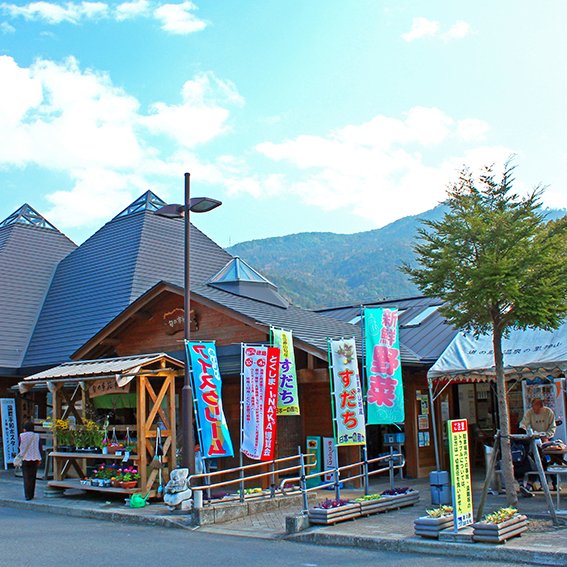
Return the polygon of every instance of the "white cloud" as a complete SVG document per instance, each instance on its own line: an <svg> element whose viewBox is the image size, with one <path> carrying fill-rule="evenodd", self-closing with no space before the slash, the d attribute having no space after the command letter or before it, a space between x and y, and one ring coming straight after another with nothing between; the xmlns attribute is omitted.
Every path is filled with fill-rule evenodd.
<svg viewBox="0 0 567 567"><path fill-rule="evenodd" d="M332 132L326 137L304 135L280 143L268 142L257 145L257 151L271 160L291 165L294 169L284 178L278 177L278 185L282 190L298 196L306 203L328 211L342 209L348 210L381 226L407 214L417 214L445 198L445 188L464 164L476 169L493 162L500 163L513 152L508 148L494 146L470 145L481 141L489 126L477 119L457 120L435 108L414 107L400 119L380 115L363 124L350 125ZM249 191L244 185L240 190L256 194L254 188Z"/></svg>
<svg viewBox="0 0 567 567"><path fill-rule="evenodd" d="M465 37L469 34L471 30L470 26L467 22L463 21L457 21L444 35L445 39L449 40L452 39L461 39Z"/></svg>
<svg viewBox="0 0 567 567"><path fill-rule="evenodd" d="M15 27L10 24L6 22L1 22L0 25L0 32L4 34L10 34L16 32Z"/></svg>
<svg viewBox="0 0 567 567"><path fill-rule="evenodd" d="M20 67L10 56L0 56L0 132L0 164L3 168L34 166L68 175L69 183L47 197L54 206L46 214L64 228L75 222L84 225L107 219L112 212L117 212L143 190L180 175L189 163L198 168L206 179L222 183L225 176L235 176L221 161L217 164L202 162L195 153L188 153L184 147L196 148L226 131L230 105L243 103L233 84L217 79L212 73L204 73L185 83L181 94L183 102L178 106L159 101L153 104L149 113L143 110L137 99L114 85L107 74L82 69L76 59L70 58L61 63L40 59L28 67ZM175 141L159 148L154 145L156 133L169 135Z"/></svg>
<svg viewBox="0 0 567 567"><path fill-rule="evenodd" d="M189 1L186 1L178 4L164 4L155 9L154 14L155 18L161 22L163 30L176 34L187 34L203 30L206 26L205 22L196 17L193 13L197 8L196 5Z"/></svg>
<svg viewBox="0 0 567 567"><path fill-rule="evenodd" d="M141 123L154 133L166 134L174 139L182 146L191 147L207 142L227 131L227 121L230 113L223 104L242 104L243 100L232 83L218 79L213 73L203 73L184 84L182 91L183 102L177 106L159 102L152 105L150 115L141 119Z"/></svg>
<svg viewBox="0 0 567 567"><path fill-rule="evenodd" d="M112 19L119 22L143 17L152 18L159 22L162 30L175 34L189 34L205 29L206 23L193 13L198 9L194 3L187 1L176 3L162 3L149 0L131 0L114 5L109 2L90 1L74 2L70 1L62 2L39 1L22 4L4 2L0 4L0 13L12 18L22 18L29 21L38 21L51 25L65 23L78 24L86 20Z"/></svg>
<svg viewBox="0 0 567 567"><path fill-rule="evenodd" d="M412 21L412 26L410 31L405 33L400 36L407 42L409 42L427 37L435 37L440 31L440 23L424 17L415 17Z"/></svg>
<svg viewBox="0 0 567 567"><path fill-rule="evenodd" d="M119 21L136 18L148 14L150 9L150 4L149 0L135 0L128 2L124 2L118 5L115 9L116 19Z"/></svg>
<svg viewBox="0 0 567 567"><path fill-rule="evenodd" d="M95 18L105 16L108 10L108 4L101 2L88 2L86 1L78 3L68 2L63 4L41 1L21 5L5 3L0 4L3 12L15 18L22 17L27 20L38 20L43 21L49 24L58 24L63 22L76 23L83 19Z"/></svg>
<svg viewBox="0 0 567 567"><path fill-rule="evenodd" d="M407 42L412 42L419 39L432 38L436 38L445 41L449 41L463 38L470 34L471 30L470 26L467 22L460 20L454 23L446 32L442 32L442 27L440 22L423 17L413 17L412 24L410 31L401 35L402 39Z"/></svg>

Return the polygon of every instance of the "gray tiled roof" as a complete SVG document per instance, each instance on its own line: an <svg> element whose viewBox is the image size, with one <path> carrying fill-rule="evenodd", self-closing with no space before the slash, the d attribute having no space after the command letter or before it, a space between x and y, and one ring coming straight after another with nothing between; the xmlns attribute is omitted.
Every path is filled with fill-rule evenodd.
<svg viewBox="0 0 567 567"><path fill-rule="evenodd" d="M20 367L52 277L59 262L76 248L75 244L28 206L24 205L19 211L33 212L38 224L31 224L24 215L11 215L13 221L4 223L0 231L0 365L5 371Z"/></svg>
<svg viewBox="0 0 567 567"><path fill-rule="evenodd" d="M416 360L424 364L433 364L458 332L452 327L438 311L434 311L431 315L415 326L408 326L412 319L422 313L429 307L442 305L442 300L422 296L417 297L386 300L366 304L367 307L394 307L404 311L400 315L399 320L401 345L404 350L412 352ZM345 321L351 321L360 314L360 304L317 310L318 313ZM404 361L403 350L402 352L402 361Z"/></svg>
<svg viewBox="0 0 567 567"><path fill-rule="evenodd" d="M35 382L39 381L72 378L91 378L119 374L128 374L138 372L139 367L151 364L169 356L165 353L153 353L149 354L82 361L76 361L65 363L25 378L24 380ZM173 360L174 363L178 368L184 364L178 360Z"/></svg>
<svg viewBox="0 0 567 567"><path fill-rule="evenodd" d="M158 282L165 279L179 285L183 283L183 221L179 219L168 219L145 210L114 218L60 263L55 274L24 360L24 366L54 365L67 361L73 352L126 308L134 300ZM197 284L205 281L219 271L232 257L192 225L191 234L191 279Z"/></svg>

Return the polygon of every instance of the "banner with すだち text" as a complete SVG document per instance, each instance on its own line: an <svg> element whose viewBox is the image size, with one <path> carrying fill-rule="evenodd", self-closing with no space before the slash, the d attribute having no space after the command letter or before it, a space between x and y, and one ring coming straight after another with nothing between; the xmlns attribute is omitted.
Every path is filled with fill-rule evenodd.
<svg viewBox="0 0 567 567"><path fill-rule="evenodd" d="M328 339L328 346L331 377L331 384L335 414L335 441L337 445L364 445L366 441L365 422L362 393L358 368L358 362L356 354L356 346L354 338L348 339Z"/></svg>
<svg viewBox="0 0 567 567"><path fill-rule="evenodd" d="M280 349L280 370L278 394L278 415L300 415L295 358L294 353L292 331L271 327L271 331L273 346Z"/></svg>

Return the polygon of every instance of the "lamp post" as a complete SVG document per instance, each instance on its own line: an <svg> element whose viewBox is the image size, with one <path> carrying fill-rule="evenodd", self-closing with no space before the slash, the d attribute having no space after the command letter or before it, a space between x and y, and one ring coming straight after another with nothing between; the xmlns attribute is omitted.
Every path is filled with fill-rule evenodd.
<svg viewBox="0 0 567 567"><path fill-rule="evenodd" d="M166 204L154 213L167 218L184 218L184 343L190 340L190 311L191 307L190 296L190 213L205 213L221 205L221 201L206 197L190 197L190 173L184 173L185 183L184 204ZM189 469L191 474L195 474L195 459L193 425L193 398L190 377L190 363L186 348L184 348L185 360L184 383L182 391L182 457L182 466Z"/></svg>

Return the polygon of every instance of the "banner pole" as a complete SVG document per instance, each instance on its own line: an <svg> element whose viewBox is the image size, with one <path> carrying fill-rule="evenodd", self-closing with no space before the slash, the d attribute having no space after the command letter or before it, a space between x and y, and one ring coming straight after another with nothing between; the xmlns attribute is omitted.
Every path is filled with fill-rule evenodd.
<svg viewBox="0 0 567 567"><path fill-rule="evenodd" d="M335 462L334 481L335 495L336 499L340 499L339 469L338 471L339 464L338 460L337 439L337 421L335 403L335 398L334 379L332 358L331 351L331 338L327 337L329 376L332 415L333 431L333 449Z"/></svg>
<svg viewBox="0 0 567 567"><path fill-rule="evenodd" d="M244 436L244 363L244 353L246 345L241 342L241 383L240 388L241 392L240 409L240 444L239 453L240 479L241 477L240 486L240 502L244 502L244 491L243 468L243 458L242 447Z"/></svg>
<svg viewBox="0 0 567 567"><path fill-rule="evenodd" d="M362 396L365 420L365 442L363 448L363 459L364 463L363 467L365 496L369 494L368 446L367 448L368 430L367 431L368 414L367 394L368 390L365 354L366 356L365 325L365 309L362 304L360 308L361 344L361 380Z"/></svg>
<svg viewBox="0 0 567 567"><path fill-rule="evenodd" d="M439 443L437 431L437 427L435 405L435 398L433 394L432 386L432 382L430 378L428 378L428 385L430 401L431 409L431 414L432 426L434 441L435 457L436 469L437 471L441 470L440 459Z"/></svg>

